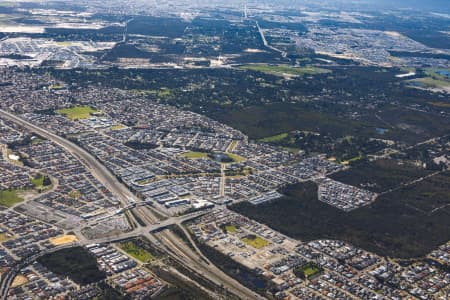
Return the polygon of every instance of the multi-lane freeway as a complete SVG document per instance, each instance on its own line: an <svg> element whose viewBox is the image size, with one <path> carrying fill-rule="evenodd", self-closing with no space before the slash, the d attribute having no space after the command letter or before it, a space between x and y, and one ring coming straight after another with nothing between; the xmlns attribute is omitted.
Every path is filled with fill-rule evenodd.
<svg viewBox="0 0 450 300"><path fill-rule="evenodd" d="M102 164L92 155L82 148L75 144L45 129L39 127L11 113L0 109L0 113L4 118L16 123L29 130L53 142L63 148L70 153L80 161L94 177L95 177L109 190L115 195L124 207L128 205L131 198L136 202L141 201ZM131 215L133 225L138 224Z"/></svg>
<svg viewBox="0 0 450 300"><path fill-rule="evenodd" d="M128 214L134 231L118 236L97 240L89 240L80 234L78 234L81 244L101 242L112 242L141 235L146 237L151 241L156 242L155 238L158 238L158 247L162 248L168 252L172 257L191 271L224 288L241 299L265 299L255 293L224 273L205 258L197 247L193 250L179 237L169 231L163 231L155 235L149 232L172 225L181 225L181 223L198 216L188 216L177 218L170 218L161 222L149 207L141 207L133 209L146 224L145 226L140 225L132 213ZM106 168L103 164L87 151L72 142L45 129L37 126L24 119L9 112L0 109L0 115L5 118L53 142L66 150L79 160L87 169L96 178L118 198L123 207L128 207L131 202L139 202L140 200ZM6 278L5 282L1 281L1 297L6 296L10 285L14 276L14 272ZM195 243L190 239L190 243Z"/></svg>
<svg viewBox="0 0 450 300"><path fill-rule="evenodd" d="M263 45L267 48L276 52L277 52L281 53L282 57L286 57L287 56L287 52L279 49L270 45L265 37L264 32L260 26L258 21L257 23L256 21L256 25L259 32L261 38L263 42Z"/></svg>

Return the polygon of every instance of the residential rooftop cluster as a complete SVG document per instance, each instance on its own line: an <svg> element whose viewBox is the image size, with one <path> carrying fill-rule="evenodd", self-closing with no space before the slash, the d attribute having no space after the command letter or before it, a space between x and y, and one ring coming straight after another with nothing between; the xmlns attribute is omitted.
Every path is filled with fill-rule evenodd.
<svg viewBox="0 0 450 300"><path fill-rule="evenodd" d="M251 203L255 205L256 205L273 200L277 199L283 196L279 193L275 191L271 191L271 192L266 193L255 197L248 200Z"/></svg>
<svg viewBox="0 0 450 300"><path fill-rule="evenodd" d="M2 239L0 247L1 256L0 259L2 267L7 270L15 265L19 260L27 258L45 250L50 249L56 246L50 242L50 239L63 234L63 231L55 226L44 223L14 211L10 210L0 212L1 234Z"/></svg>
<svg viewBox="0 0 450 300"><path fill-rule="evenodd" d="M96 258L100 271L106 274L105 284L128 296L134 299L145 299L156 296L166 289L167 284L159 279L139 263L111 246L107 245L92 244L86 246L86 250L88 251ZM91 299L103 295L103 291L95 283L86 285L79 284L64 276L58 275L48 269L38 262L33 262L32 264L21 269L19 274L15 279L11 289L8 295L8 299Z"/></svg>
<svg viewBox="0 0 450 300"><path fill-rule="evenodd" d="M20 130L18 130L18 126L16 124L9 121L8 120L0 119L0 143L2 144L6 144L13 143L24 139L24 133Z"/></svg>
<svg viewBox="0 0 450 300"><path fill-rule="evenodd" d="M157 297L165 289L167 285L157 278L147 270L143 268L136 268L121 273L114 277L109 280L110 283L113 287L134 299L148 299L148 297Z"/></svg>
<svg viewBox="0 0 450 300"><path fill-rule="evenodd" d="M0 181L1 190L12 191L7 194L18 195L13 199L18 203L11 203L11 207L16 207L17 211L31 217L53 224L64 229L81 228L86 225L87 220L93 217L101 217L115 211L119 208L119 202L83 165L79 160L60 147L53 143L31 135L25 130L16 126L5 126L6 133L11 136L11 132L22 132L11 144L11 152L7 145L2 146L2 155L0 161L0 166L3 171ZM89 227L87 233L91 236L107 234L114 230L128 231L130 227L124 215L115 215L97 226ZM38 183L33 183L33 179L44 175L49 177L51 185L45 188L42 193L35 192ZM21 160L4 159L12 155L8 153L13 153ZM20 203L23 197L27 200ZM7 121L2 124L9 124Z"/></svg>
<svg viewBox="0 0 450 300"><path fill-rule="evenodd" d="M21 141L25 139L25 135L15 124L2 119L0 119L0 168L2 176L0 178L0 190L8 189L15 190L21 189L23 190L32 189L33 185L30 179L34 175L32 170L21 166L17 155L15 154L9 149L8 144L13 144Z"/></svg>
<svg viewBox="0 0 450 300"><path fill-rule="evenodd" d="M433 264L433 260L448 265L450 248L446 244L429 254L430 261L413 261L405 265L358 248L344 242L324 239L306 242L290 238L266 226L228 210L225 205L231 202L248 201L255 205L281 198L281 187L305 181L319 182L319 200L346 212L371 203L376 194L329 179L328 175L347 168L319 156L307 157L267 145L252 142L240 132L206 117L152 101L125 91L88 88L74 92L64 89L56 91L48 87L58 83L45 75L13 73L11 79L0 69L0 79L8 83L0 88L6 99L0 106L15 113L32 123L69 139L93 155L141 199L140 205L151 205L165 215L179 215L194 209L215 208L189 225L196 238L226 255L275 286L275 296L281 299L309 297L313 299L343 298L384 299L444 299L449 289L449 273ZM48 240L71 230L78 236L89 239L108 237L131 230L124 211L137 204L131 199L125 209L108 189L93 176L81 160L53 142L37 137L29 138L31 133L1 118L0 141L7 143L23 162L25 166L18 166L5 159L0 161L0 170L7 175L0 179L0 189L31 187L30 180L36 172L51 177L52 188L0 213L1 233L5 240L1 241L0 260L2 268L11 268L18 260L56 246ZM90 252L96 256L100 267L108 276L108 282L122 292L136 298L144 298L158 293L165 285L138 262L113 246L96 244L88 247ZM96 113L70 118L59 109L77 109L87 105ZM30 278L30 288L24 287L18 294L47 288ZM58 290L58 278L48 292L56 295L67 292ZM436 155L444 156L441 144L432 148ZM39 273L39 265L33 265L29 274ZM76 292L97 293L93 289L84 288ZM18 86L18 93L13 93L13 86Z"/></svg>
<svg viewBox="0 0 450 300"><path fill-rule="evenodd" d="M47 114L35 113L43 109L56 111L60 108L70 108L65 101L61 107L57 102L48 102L45 108L40 106L33 109L34 113L26 113L22 116L34 123L62 135L68 135L92 153L146 201L154 203L164 210L179 205L189 207L190 202L183 197L191 196L196 200L207 200L221 204L231 200L239 201L262 197L284 185L311 178L318 174L325 174L340 170L340 166L319 158L303 160L297 155L271 147L248 142L247 137L238 131L205 117L168 106L156 104L140 98L115 91L109 95L100 91L104 98L98 98L91 103L101 117L93 116L87 118L73 119L57 114ZM83 205L81 199L70 199L72 211L65 211L71 214L90 217L98 211L96 205ZM213 158L214 153L224 153L233 159L233 163L222 163ZM189 152L184 155L184 151L198 151L203 156L198 159L189 157ZM98 127L96 119L109 120L107 125ZM29 146L30 149L48 146L43 144ZM89 99L89 89L83 94L83 99ZM61 205L66 197L56 200ZM110 207L106 199L103 208ZM178 209L171 209L172 213L179 213ZM73 209L79 208L82 215ZM73 190L79 190L74 185Z"/></svg>
<svg viewBox="0 0 450 300"><path fill-rule="evenodd" d="M197 238L251 270L255 275L261 275L275 287L275 296L280 299L327 299L331 298L360 299L445 299L449 291L449 273L435 265L433 261L424 260L419 262L412 261L404 265L353 246L345 242L333 240L319 240L304 242L292 239L275 232L267 227L231 211L225 210L217 210L191 222L189 226Z"/></svg>
<svg viewBox="0 0 450 300"><path fill-rule="evenodd" d="M104 271L108 276L122 272L128 270L137 266L136 261L130 258L126 255L120 252L116 249L110 246L106 245L93 244L87 246L88 251L94 255L98 261L100 270Z"/></svg>
<svg viewBox="0 0 450 300"><path fill-rule="evenodd" d="M7 189L17 190L21 189L23 190L32 189L34 186L31 181L32 174L29 169L11 163L8 159L4 157L6 151L2 151L0 158L0 168L2 176L0 178L0 190ZM0 151L2 147L0 144Z"/></svg>
<svg viewBox="0 0 450 300"><path fill-rule="evenodd" d="M97 259L100 269L107 274L107 282L113 287L124 294L129 296L133 299L147 299L150 297L155 297L168 285L162 281L143 267L135 260L129 257L110 245L93 244L86 246L87 248Z"/></svg>
<svg viewBox="0 0 450 300"><path fill-rule="evenodd" d="M437 249L430 253L430 257L440 262L444 265L450 265L450 242L446 243L447 244L442 245Z"/></svg>
<svg viewBox="0 0 450 300"><path fill-rule="evenodd" d="M64 299L70 293L78 290L78 285L70 279L59 276L49 270L41 264L36 261L29 266L21 270L20 274L16 278L12 288L9 292L8 299L26 300L31 299ZM79 292L77 294L81 300L83 293Z"/></svg>
<svg viewBox="0 0 450 300"><path fill-rule="evenodd" d="M26 160L28 164L55 178L57 182L55 189L33 201L41 205L33 206L38 208L43 206L47 208L37 215L45 215L44 212L51 210L58 211L60 215L60 225L66 228L75 228L87 215L105 213L108 209L112 210L117 208L119 203L103 185L87 171L85 167L74 157L70 155L60 147L48 141L42 141L17 148ZM56 217L53 213L51 218Z"/></svg>
<svg viewBox="0 0 450 300"><path fill-rule="evenodd" d="M348 185L342 183L328 178L322 179L324 180L319 180L318 197L319 200L326 203L336 207L347 212L369 204L375 201L377 194L369 191Z"/></svg>
<svg viewBox="0 0 450 300"><path fill-rule="evenodd" d="M444 59L422 58L414 60L414 58L393 58L389 51L420 52L426 52L430 53L434 50L397 32L392 32L377 30L359 29L353 28L329 27L318 24L312 24L307 26L309 31L299 36L292 36L300 47L313 49L320 53L327 53L333 56L363 61L362 62L376 65L410 67L431 67L440 68L448 66L448 61Z"/></svg>
<svg viewBox="0 0 450 300"><path fill-rule="evenodd" d="M37 107L27 107L28 103L20 106L20 112L24 112L23 116L35 124L62 135L69 135L88 151L92 153L148 204L153 204L170 214L177 214L184 210L189 210L197 200L214 202L221 205L230 201L252 200L255 204L278 198L273 192L283 186L301 181L314 180L343 169L342 165L336 164L320 157L303 158L298 154L294 154L266 145L250 142L247 137L238 131L198 114L155 103L136 94L115 90L108 93L101 88L97 88L99 97L95 97L92 89L88 88L71 94L70 100L75 96L82 97L83 101L79 106L89 103L96 115L79 118L71 118L60 114L58 109L74 107L72 100L63 101L66 91L62 90L57 101L47 99L56 92L48 88L36 96L44 98ZM66 197L70 191L64 191L63 196L56 198L51 194L37 201L48 206L56 206L63 212L85 219L102 215L107 210L118 203L107 194L104 199L94 196L87 200L85 194L81 197ZM320 195L320 200L329 195L325 202L347 211L369 203L371 196L351 187L343 190L343 184L336 183L336 189ZM73 183L63 188L81 192L89 192L82 175L80 184ZM223 163L213 158L216 153L223 153L233 159L232 163ZM45 144L28 146L29 150L47 148ZM86 180L93 182L92 192L98 184L91 177ZM47 155L42 158L49 161L48 166L52 165L51 158ZM44 81L48 78L38 76L37 80ZM43 111L53 111L57 113L38 113ZM30 156L37 155L35 150ZM25 101L16 98L17 102ZM357 193L358 197L352 199Z"/></svg>

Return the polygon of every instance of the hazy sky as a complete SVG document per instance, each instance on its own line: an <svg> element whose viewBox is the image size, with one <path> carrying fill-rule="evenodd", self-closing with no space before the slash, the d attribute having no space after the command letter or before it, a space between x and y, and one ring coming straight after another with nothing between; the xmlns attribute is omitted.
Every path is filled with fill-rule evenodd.
<svg viewBox="0 0 450 300"><path fill-rule="evenodd" d="M273 0L269 2L275 3L278 1L286 3L296 3L300 2L308 4L316 4L320 3L321 6L325 6L328 4L331 6L337 5L338 6L363 6L380 7L403 8L408 8L425 9L443 11L441 10L450 11L450 0ZM253 2L256 0L248 0Z"/></svg>
<svg viewBox="0 0 450 300"><path fill-rule="evenodd" d="M440 8L445 7L448 9L450 6L450 0L369 0L369 2L376 3L374 4L379 3L388 4L392 6L403 6L405 5L415 7L429 7Z"/></svg>

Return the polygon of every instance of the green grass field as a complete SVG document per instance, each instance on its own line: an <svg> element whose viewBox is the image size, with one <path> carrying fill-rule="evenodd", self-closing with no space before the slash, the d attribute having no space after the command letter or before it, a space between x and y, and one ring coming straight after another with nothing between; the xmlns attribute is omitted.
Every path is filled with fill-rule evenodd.
<svg viewBox="0 0 450 300"><path fill-rule="evenodd" d="M172 93L170 89L165 88L161 88L157 93L158 97L166 97L171 96Z"/></svg>
<svg viewBox="0 0 450 300"><path fill-rule="evenodd" d="M236 226L232 225L228 225L224 227L226 228L224 229L228 232L226 233L235 233L237 230Z"/></svg>
<svg viewBox="0 0 450 300"><path fill-rule="evenodd" d="M247 159L239 155L231 153L225 153L234 161L232 162L238 163L242 162L246 160Z"/></svg>
<svg viewBox="0 0 450 300"><path fill-rule="evenodd" d="M2 206L11 207L14 205L23 201L23 199L17 194L17 190L2 190L4 191L0 191L0 205Z"/></svg>
<svg viewBox="0 0 450 300"><path fill-rule="evenodd" d="M240 67L240 69L257 71L265 73L274 74L282 74L297 75L297 76L304 75L311 75L320 74L331 73L331 71L327 69L319 68L311 66L303 67L297 67L286 65L275 65L257 64L252 65L245 65Z"/></svg>
<svg viewBox="0 0 450 300"><path fill-rule="evenodd" d="M428 76L433 78L437 80L447 81L448 82L450 81L448 77L445 76L438 73L439 70L444 71L450 72L450 69L441 69L429 68L425 70L425 74Z"/></svg>
<svg viewBox="0 0 450 300"><path fill-rule="evenodd" d="M72 120L85 119L90 118L91 114L96 112L98 111L89 106L76 106L70 108L64 109L60 109L56 111L59 114L63 115L68 118Z"/></svg>
<svg viewBox="0 0 450 300"><path fill-rule="evenodd" d="M131 241L130 242L126 242L122 243L119 244L119 247L132 257L144 263L148 263L154 260L155 258L154 256L144 249L140 247Z"/></svg>
<svg viewBox="0 0 450 300"><path fill-rule="evenodd" d="M42 187L44 184L44 176L42 175L37 176L39 177L33 178L32 177L31 181L35 187L36 188Z"/></svg>
<svg viewBox="0 0 450 300"><path fill-rule="evenodd" d="M288 137L288 133L282 133L277 135L266 137L258 140L261 142L268 143L274 143L279 142L287 138Z"/></svg>
<svg viewBox="0 0 450 300"><path fill-rule="evenodd" d="M427 78L416 79L415 81L423 83L426 87L439 88L449 87L450 86L450 82L443 80L437 79L430 77L425 77Z"/></svg>
<svg viewBox="0 0 450 300"><path fill-rule="evenodd" d="M311 263L309 263L302 266L300 266L294 269L294 273L297 277L304 278L309 278L322 272L322 269L319 267Z"/></svg>
<svg viewBox="0 0 450 300"><path fill-rule="evenodd" d="M35 177L30 179L30 180L34 186L35 189L41 191L42 191L49 188L51 185L52 184L49 178L48 177L43 175L44 174L39 174L39 175Z"/></svg>
<svg viewBox="0 0 450 300"><path fill-rule="evenodd" d="M189 159L195 159L208 158L208 153L204 152L201 152L191 151L189 152L183 153L182 156Z"/></svg>
<svg viewBox="0 0 450 300"><path fill-rule="evenodd" d="M309 277L316 274L321 271L318 268L314 267L308 267L303 270L306 277Z"/></svg>
<svg viewBox="0 0 450 300"><path fill-rule="evenodd" d="M421 85L426 88L446 88L450 87L450 79L449 79L445 76L441 75L436 72L440 70L438 69L429 68L425 70L425 73L426 77L411 80L411 82ZM445 70L443 71L447 71L449 70Z"/></svg>
<svg viewBox="0 0 450 300"><path fill-rule="evenodd" d="M269 243L269 242L262 238L258 236L250 236L249 234L249 236L242 238L242 241L247 244L257 249L260 249L270 244Z"/></svg>

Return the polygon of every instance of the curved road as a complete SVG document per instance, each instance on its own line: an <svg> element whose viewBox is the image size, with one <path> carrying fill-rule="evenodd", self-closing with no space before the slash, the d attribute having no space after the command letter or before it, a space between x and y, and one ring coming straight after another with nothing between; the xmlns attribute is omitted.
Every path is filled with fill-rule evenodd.
<svg viewBox="0 0 450 300"><path fill-rule="evenodd" d="M47 254L52 253L64 249L80 246L78 243L72 243L48 249L40 252L34 255L23 260L19 261L13 266L7 272L2 274L0 282L0 300L7 300L8 292L13 281L16 276L20 271L23 268L35 261L39 258Z"/></svg>

